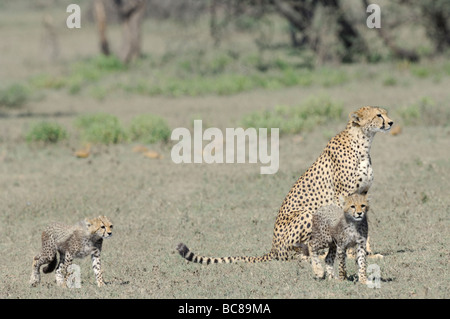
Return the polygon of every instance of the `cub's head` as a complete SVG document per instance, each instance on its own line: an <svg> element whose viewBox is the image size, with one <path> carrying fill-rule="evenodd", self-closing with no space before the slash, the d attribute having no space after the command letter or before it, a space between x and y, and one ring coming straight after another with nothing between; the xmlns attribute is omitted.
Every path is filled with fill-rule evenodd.
<svg viewBox="0 0 450 319"><path fill-rule="evenodd" d="M369 209L369 204L368 200L367 195L357 194L356 193L345 197L340 197L341 204L343 208L345 215L356 221L361 221L366 215Z"/></svg>
<svg viewBox="0 0 450 319"><path fill-rule="evenodd" d="M110 221L106 216L101 216L94 218L85 220L88 230L91 235L95 235L102 238L107 238L112 236L112 231L113 225Z"/></svg>
<svg viewBox="0 0 450 319"><path fill-rule="evenodd" d="M363 107L349 115L351 121L353 125L359 127L366 133L373 132L373 133L380 132L386 132L390 130L394 123L387 115L387 111L384 108L367 106Z"/></svg>

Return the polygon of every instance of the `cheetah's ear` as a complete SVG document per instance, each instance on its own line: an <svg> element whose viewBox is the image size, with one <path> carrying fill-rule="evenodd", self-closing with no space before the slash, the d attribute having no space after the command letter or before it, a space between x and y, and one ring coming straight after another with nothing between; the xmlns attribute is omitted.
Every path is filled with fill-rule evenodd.
<svg viewBox="0 0 450 319"><path fill-rule="evenodd" d="M358 111L354 112L353 112L349 114L349 117L353 124L358 125L356 126L360 126L360 118L361 116Z"/></svg>

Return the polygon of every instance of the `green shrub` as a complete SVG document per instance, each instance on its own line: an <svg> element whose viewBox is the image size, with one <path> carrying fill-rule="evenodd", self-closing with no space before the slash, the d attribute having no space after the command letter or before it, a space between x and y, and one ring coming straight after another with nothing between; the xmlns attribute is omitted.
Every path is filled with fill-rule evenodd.
<svg viewBox="0 0 450 319"><path fill-rule="evenodd" d="M88 142L104 144L116 144L121 142L125 140L126 136L125 132L120 123L117 117L113 115L102 113L98 113L94 114L90 114L84 115L78 117L75 122L75 126L81 130L81 134L83 139Z"/></svg>
<svg viewBox="0 0 450 319"><path fill-rule="evenodd" d="M4 89L0 90L0 106L15 107L19 107L21 106L27 101L29 93L28 89L23 85L21 84L14 84L9 86Z"/></svg>
<svg viewBox="0 0 450 319"><path fill-rule="evenodd" d="M136 117L132 119L129 130L129 136L132 141L139 141L145 143L155 143L161 141L166 142L170 139L171 131L165 119L155 115L151 114L143 114Z"/></svg>
<svg viewBox="0 0 450 319"><path fill-rule="evenodd" d="M62 140L67 138L67 133L64 127L59 124L54 122L43 121L34 124L30 129L26 135L26 141L30 143L33 142L54 143L56 143Z"/></svg>
<svg viewBox="0 0 450 319"><path fill-rule="evenodd" d="M276 106L274 110L266 111L259 111L253 112L247 115L241 120L241 124L245 127L266 128L280 128L280 134L289 134L298 133L303 131L312 129L315 125L323 124L333 120L340 119L343 112L342 104L331 101L328 97L312 97L305 100L305 102L297 106Z"/></svg>

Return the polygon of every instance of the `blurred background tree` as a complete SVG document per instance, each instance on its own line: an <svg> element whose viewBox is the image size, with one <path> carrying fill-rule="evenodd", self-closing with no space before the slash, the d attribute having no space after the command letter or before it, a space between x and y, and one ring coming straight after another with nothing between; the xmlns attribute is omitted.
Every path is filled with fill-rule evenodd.
<svg viewBox="0 0 450 319"><path fill-rule="evenodd" d="M366 9L370 2L366 0L345 1L341 0L96 0L92 5L99 24L99 30L102 53L110 54L105 34L105 21L119 20L123 25L123 46L119 56L125 64L140 55L140 32L143 17L165 20L175 20L181 23L194 23L200 17L209 16L210 35L215 46L219 47L222 41L233 28L242 30L251 23L257 24L254 41L261 50L266 49L268 32L271 17L278 16L287 20L289 27L288 31L291 46L296 48L310 50L315 54L320 63L332 60L347 63L374 59L371 49L372 34L377 34L377 38L390 52L392 57L416 62L421 56L415 47L400 46L399 35L404 28L423 28L429 41L433 44L433 54L441 54L448 49L450 42L450 0L408 0L382 1L381 12L382 28L374 30L366 27Z"/></svg>

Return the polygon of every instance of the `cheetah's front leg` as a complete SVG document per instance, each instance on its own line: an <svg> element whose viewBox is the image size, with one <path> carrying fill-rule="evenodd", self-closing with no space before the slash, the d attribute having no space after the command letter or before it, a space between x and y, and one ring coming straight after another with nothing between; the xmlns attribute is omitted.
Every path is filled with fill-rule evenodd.
<svg viewBox="0 0 450 319"><path fill-rule="evenodd" d="M91 255L92 263L92 267L96 278L97 286L100 287L105 285L105 284L102 277L101 263L100 256L100 250L96 249Z"/></svg>

